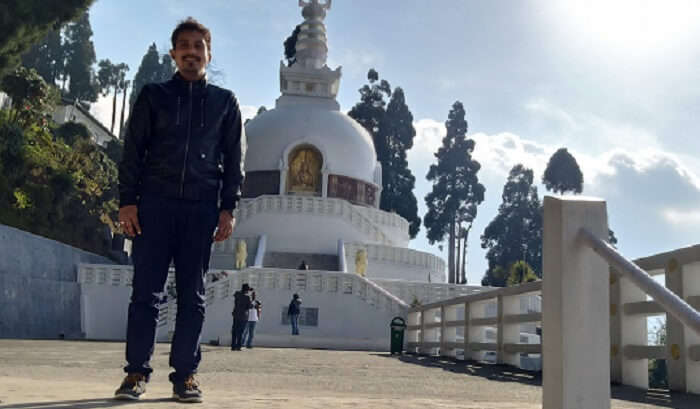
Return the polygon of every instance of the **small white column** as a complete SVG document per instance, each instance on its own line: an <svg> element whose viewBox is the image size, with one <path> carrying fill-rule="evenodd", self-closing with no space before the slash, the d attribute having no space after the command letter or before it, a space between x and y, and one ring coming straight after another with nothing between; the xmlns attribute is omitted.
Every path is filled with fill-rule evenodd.
<svg viewBox="0 0 700 409"><path fill-rule="evenodd" d="M610 369L609 286L608 265L579 239L580 228L584 228L604 240L608 233L606 205L602 200L577 198L573 199L556 198L547 196L544 201L543 258L543 409L609 409L611 396L610 385Z"/></svg>
<svg viewBox="0 0 700 409"><path fill-rule="evenodd" d="M629 359L625 354L625 347L632 346L648 345L647 320L647 316L639 314L637 315L626 315L624 312L624 305L629 303L646 301L646 293L638 287L627 278L621 277L619 280L620 298L619 307L621 333L620 334L620 346L622 377L622 384L644 389L648 389L648 359Z"/></svg>
<svg viewBox="0 0 700 409"><path fill-rule="evenodd" d="M329 175L328 171L324 169L322 172L322 197L324 198L328 197L328 183Z"/></svg>
<svg viewBox="0 0 700 409"><path fill-rule="evenodd" d="M521 365L520 358L520 353L506 353L502 346L505 344L518 344L520 341L520 323L516 323L508 324L503 322L504 315L511 315L520 314L520 296L499 297L499 308L502 308L503 314L499 312L499 340L501 343L499 353L499 359L503 363L518 367ZM500 336L501 331L503 336Z"/></svg>
<svg viewBox="0 0 700 409"><path fill-rule="evenodd" d="M700 263L694 261L694 263L683 265L682 269L683 275L683 280L684 294L686 298L696 296L700 296ZM686 359L686 387L688 393L700 394L700 361L695 361L691 359ZM684 327L685 342L686 346L700 345L700 334L698 334L688 327ZM682 355L688 356L688 351L686 347L686 351L682 351Z"/></svg>

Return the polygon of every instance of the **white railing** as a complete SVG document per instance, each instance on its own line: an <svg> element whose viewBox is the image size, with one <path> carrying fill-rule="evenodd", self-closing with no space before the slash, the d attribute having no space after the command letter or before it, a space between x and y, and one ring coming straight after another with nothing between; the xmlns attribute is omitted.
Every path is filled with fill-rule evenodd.
<svg viewBox="0 0 700 409"><path fill-rule="evenodd" d="M408 305L395 296L371 281L357 275L348 273L308 270L300 270L261 268L239 271L228 271L228 278L207 285L206 294L208 304L231 297L245 282L255 289L284 289L294 291L334 293L359 297L376 308L389 310L399 314L404 312Z"/></svg>
<svg viewBox="0 0 700 409"><path fill-rule="evenodd" d="M408 314L406 347L409 352L431 355L438 355L469 360L480 360L484 351L495 351L498 363L505 363L521 367L521 354L541 354L541 345L521 343L521 324L540 322L543 315L539 312L521 312L521 298L539 294L542 286L542 282L532 282L515 287L501 288L418 306L409 310ZM489 342L484 327L496 328L496 342ZM487 304L497 302L496 317L488 313Z"/></svg>
<svg viewBox="0 0 700 409"><path fill-rule="evenodd" d="M240 223L258 214L273 213L296 214L311 214L317 216L337 217L344 220L375 242L391 245L395 242L383 232L382 228L359 211L350 203L342 199L300 196L288 196L264 195L254 199L243 199L236 211L236 217Z"/></svg>
<svg viewBox="0 0 700 409"><path fill-rule="evenodd" d="M354 259L358 250L363 249L367 251L367 258L370 265L374 262L394 264L403 264L407 266L420 268L443 277L446 265L443 259L430 253L429 253L402 247L397 247L382 245L359 243L346 243L345 246L346 261L350 271L354 271L354 267L355 263Z"/></svg>
<svg viewBox="0 0 700 409"><path fill-rule="evenodd" d="M416 301L423 305L436 302L474 294L481 293L496 289L492 287L475 286L441 283L433 283L401 280L397 279L381 279L369 278L374 282L407 303L410 304Z"/></svg>
<svg viewBox="0 0 700 409"><path fill-rule="evenodd" d="M465 359L474 358L481 350L496 351L498 362L519 366L519 354L543 354L543 409L610 409L610 380L642 388L648 388L648 358L667 359L670 389L700 394L700 316L696 310L700 304L700 245L637 260L637 265L626 260L615 249L603 242L608 233L605 201L589 199L569 199L546 197L544 201L543 281L456 298L409 309L407 345L409 351L457 357L462 350ZM667 313L667 346L649 346L646 319L650 316ZM542 345L527 345L519 342L519 324L542 320ZM521 312L517 299L528 294L538 294L542 290L542 313ZM498 304L496 317L484 317L481 304L494 298ZM497 327L497 342L486 342L478 328L484 326ZM657 274L666 274L666 288L656 283L645 270ZM657 301L647 301L648 294Z"/></svg>

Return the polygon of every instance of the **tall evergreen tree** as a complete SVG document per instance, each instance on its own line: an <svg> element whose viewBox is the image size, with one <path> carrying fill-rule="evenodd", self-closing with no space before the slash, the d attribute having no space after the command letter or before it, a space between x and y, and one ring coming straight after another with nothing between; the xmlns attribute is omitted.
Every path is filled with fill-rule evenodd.
<svg viewBox="0 0 700 409"><path fill-rule="evenodd" d="M29 51L22 55L22 65L28 68L34 68L48 84L55 85L58 80L62 79L65 69L66 56L60 29L52 30L38 43L31 47Z"/></svg>
<svg viewBox="0 0 700 409"><path fill-rule="evenodd" d="M95 78L93 67L96 61L96 56L93 43L91 39L93 32L90 25L89 17L89 13L85 12L77 21L68 25L66 29L66 41L65 45L66 53L66 73L69 78L69 86L67 94L69 98L83 102L87 101L92 102L96 102L99 91L99 85Z"/></svg>
<svg viewBox="0 0 700 409"><path fill-rule="evenodd" d="M170 79L175 73L176 69L174 62L169 54L166 53L161 55L161 77L160 81L166 81Z"/></svg>
<svg viewBox="0 0 700 409"><path fill-rule="evenodd" d="M456 253L457 235L461 233L461 225L465 222L469 226L476 216L477 206L484 201L485 188L478 180L477 174L480 168L480 164L472 158L475 142L471 139L467 139L466 135L468 127L465 117L466 113L463 104L457 100L453 105L445 124L447 132L438 151L435 155L438 163L431 165L426 178L434 184L432 190L425 198L428 211L424 219L424 224L427 230L427 236L430 243L443 242L446 235L448 239L448 282L453 283L458 282L456 259ZM465 234L464 240L468 239Z"/></svg>
<svg viewBox="0 0 700 409"><path fill-rule="evenodd" d="M123 63L117 64L113 64L109 59L105 59L98 62L99 69L97 77L100 88L104 96L107 96L113 90L112 118L110 132L114 134L114 129L116 121L117 103L117 96L120 90L124 87L126 74L129 68L127 64Z"/></svg>
<svg viewBox="0 0 700 409"><path fill-rule="evenodd" d="M296 43L301 29L301 25L297 25L290 36L285 40L284 45L284 56L286 60L288 66L291 67L296 61Z"/></svg>
<svg viewBox="0 0 700 409"><path fill-rule="evenodd" d="M399 86L392 92L390 84L384 80L379 81L379 74L372 68L368 73L369 84L363 86L359 91L361 95L361 101L352 108L349 115L361 124L372 136L378 160L382 167L382 191L380 199L380 209L390 212L395 212L409 222L409 232L411 239L416 236L420 228L421 220L418 216L417 201L413 192L415 184L415 178L408 167L407 152L413 145L413 140L416 134L413 124L413 117L406 104L403 90ZM385 98L390 98L388 105Z"/></svg>
<svg viewBox="0 0 700 409"><path fill-rule="evenodd" d="M569 192L576 194L582 193L583 189L583 175L575 158L570 154L566 148L560 148L551 157L542 178L542 182L547 190L562 194ZM608 241L611 245L616 246L618 242L614 232L609 228L608 237Z"/></svg>
<svg viewBox="0 0 700 409"><path fill-rule="evenodd" d="M542 182L545 186L547 190L562 194L567 192L571 192L575 194L580 194L583 189L583 176L579 166L575 158L570 154L566 148L560 148L550 158L547 166L542 178Z"/></svg>
<svg viewBox="0 0 700 409"><path fill-rule="evenodd" d="M506 183L503 190L502 201L497 215L486 228L481 237L481 247L487 250L488 269L482 281L482 285L499 286L504 286L507 278L503 273L509 271L513 263L522 260L532 267L538 277L542 277L542 207L538 196L537 187L533 185L533 171L519 164L511 169Z"/></svg>
<svg viewBox="0 0 700 409"><path fill-rule="evenodd" d="M380 208L390 212L394 211L409 222L409 233L411 238L415 238L420 228L421 220L418 214L417 200L413 191L415 186L415 177L408 167L407 156L407 151L411 149L416 133L413 123L413 117L405 101L405 96L402 88L396 87L393 92L386 110L382 128L380 133L386 140L382 145L386 147L386 151L378 152L378 159L382 165L382 190L380 202Z"/></svg>
<svg viewBox="0 0 700 409"><path fill-rule="evenodd" d="M4 0L0 6L0 58L0 78L6 73L13 70L20 61L20 56L29 50L31 46L38 42L47 35L49 31L59 29L61 25L79 16L91 5L94 0L75 0L53 1L48 2L44 0Z"/></svg>
<svg viewBox="0 0 700 409"><path fill-rule="evenodd" d="M131 81L125 79L120 86L122 90L122 103L120 119L120 139L123 135L124 131L126 103L126 97Z"/></svg>
<svg viewBox="0 0 700 409"><path fill-rule="evenodd" d="M149 47L141 62L132 82L132 91L129 100L130 108L132 108L135 102L137 97L144 85L151 83L156 83L168 80L173 75L175 70L170 56L166 54L160 55L154 41Z"/></svg>

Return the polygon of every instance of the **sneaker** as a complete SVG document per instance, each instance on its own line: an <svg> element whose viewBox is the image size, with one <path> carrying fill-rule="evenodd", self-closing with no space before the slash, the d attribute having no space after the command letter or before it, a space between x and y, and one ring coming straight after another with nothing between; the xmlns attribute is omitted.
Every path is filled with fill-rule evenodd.
<svg viewBox="0 0 700 409"><path fill-rule="evenodd" d="M141 396L145 394L146 390L146 377L139 373L131 373L126 376L118 390L115 393L115 399L122 400L139 400Z"/></svg>
<svg viewBox="0 0 700 409"><path fill-rule="evenodd" d="M200 389L197 381L195 380L194 375L189 375L184 381L175 383L173 385L173 398L181 402L202 402L202 393Z"/></svg>

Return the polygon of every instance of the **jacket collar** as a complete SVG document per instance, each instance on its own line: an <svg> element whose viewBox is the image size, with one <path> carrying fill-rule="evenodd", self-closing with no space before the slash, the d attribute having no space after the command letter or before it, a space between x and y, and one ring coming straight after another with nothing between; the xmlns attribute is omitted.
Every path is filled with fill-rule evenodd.
<svg viewBox="0 0 700 409"><path fill-rule="evenodd" d="M178 71L173 75L172 79L177 85L183 89L187 89L190 82L184 79ZM208 82L206 74L201 79L193 82L192 81L193 90L201 90L206 88Z"/></svg>

